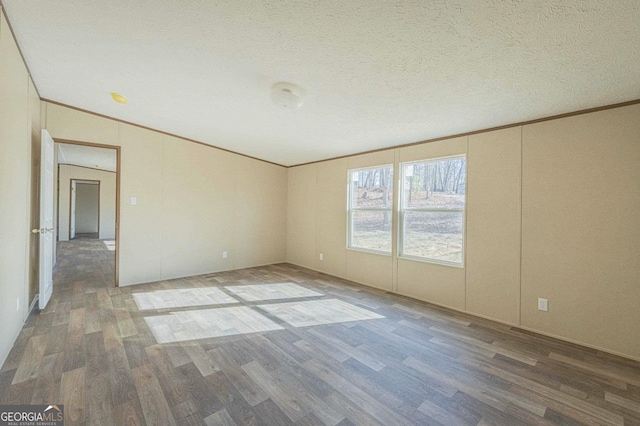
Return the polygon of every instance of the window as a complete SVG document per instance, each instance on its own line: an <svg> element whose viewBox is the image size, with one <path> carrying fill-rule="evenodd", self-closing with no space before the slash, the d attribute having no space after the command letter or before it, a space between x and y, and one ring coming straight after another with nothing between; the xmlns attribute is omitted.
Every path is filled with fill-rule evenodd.
<svg viewBox="0 0 640 426"><path fill-rule="evenodd" d="M348 234L348 248L391 254L392 236L391 230L392 224L393 187L393 166L389 165L370 168L349 170Z"/></svg>
<svg viewBox="0 0 640 426"><path fill-rule="evenodd" d="M463 263L463 237L466 179L466 158L462 156L407 163L401 165L402 178L401 183L399 250L399 256L462 267Z"/></svg>

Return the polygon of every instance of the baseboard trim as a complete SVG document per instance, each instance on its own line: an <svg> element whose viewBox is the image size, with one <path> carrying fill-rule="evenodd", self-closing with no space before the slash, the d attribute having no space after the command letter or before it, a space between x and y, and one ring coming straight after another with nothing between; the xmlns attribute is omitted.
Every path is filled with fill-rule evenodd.
<svg viewBox="0 0 640 426"><path fill-rule="evenodd" d="M609 349L589 344L576 340L557 335L550 333L545 332L529 327L519 325L513 327L519 328L523 330L535 333L543 336L552 338L566 342L592 349L612 355L631 360L640 362L640 357L635 357L635 356L619 352Z"/></svg>
<svg viewBox="0 0 640 426"><path fill-rule="evenodd" d="M238 270L255 268L286 263L286 261L275 261L262 264L260 264L235 268L218 270L195 274L193 275L182 275L174 277L166 277L155 280L123 284L122 282L119 283L119 287L127 287L148 284L164 281L177 280L177 279L195 277L210 275L219 273L235 271Z"/></svg>
<svg viewBox="0 0 640 426"><path fill-rule="evenodd" d="M377 290L383 292L387 292L396 294L400 293L395 293L389 289L380 287L367 283L355 280L346 276L342 276L317 269L304 265L298 264L293 262L285 261L284 263L307 269L315 272L325 274L334 277L338 278L358 284L366 287L372 289Z"/></svg>
<svg viewBox="0 0 640 426"><path fill-rule="evenodd" d="M33 311L36 305L39 301L39 294L36 294L34 298L29 307L27 316L31 314Z"/></svg>

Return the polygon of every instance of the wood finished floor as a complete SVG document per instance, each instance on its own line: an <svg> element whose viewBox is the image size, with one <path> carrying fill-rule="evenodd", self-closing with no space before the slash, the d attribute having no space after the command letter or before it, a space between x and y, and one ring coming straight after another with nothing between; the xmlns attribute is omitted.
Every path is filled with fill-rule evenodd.
<svg viewBox="0 0 640 426"><path fill-rule="evenodd" d="M44 312L31 314L0 373L0 404L65 404L66 425L187 425L235 425L252 424L279 425L489 425L550 424L625 425L640 424L640 364L632 361L350 283L340 279L284 264L121 288L112 287L113 255L100 240L82 240L60 243L53 298ZM199 311L238 307L279 326L276 330L159 344L148 324L149 318L189 313L188 317L208 321ZM357 306L366 319L370 313L383 318L330 323L345 305ZM333 306L330 317L314 311L326 305L303 303L325 300ZM284 283L288 286L238 287L231 291L226 287ZM198 306L192 295L201 295L207 305ZM325 323L303 327L311 318ZM243 333L243 327L231 331Z"/></svg>

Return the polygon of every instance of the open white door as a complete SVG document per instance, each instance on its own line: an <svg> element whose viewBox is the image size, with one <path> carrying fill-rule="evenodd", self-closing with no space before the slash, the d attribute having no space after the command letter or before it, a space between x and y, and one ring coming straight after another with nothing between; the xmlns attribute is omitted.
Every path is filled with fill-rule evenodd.
<svg viewBox="0 0 640 426"><path fill-rule="evenodd" d="M76 190L77 188L75 180L71 180L71 191L70 198L71 202L70 211L70 221L69 236L69 240L75 239L76 229Z"/></svg>
<svg viewBox="0 0 640 426"><path fill-rule="evenodd" d="M53 288L53 270L54 228L53 224L54 202L53 196L54 188L54 142L47 130L42 130L40 197L40 229L35 229L31 231L40 234L40 241L39 264L40 268L39 285L39 309L44 309L52 294Z"/></svg>

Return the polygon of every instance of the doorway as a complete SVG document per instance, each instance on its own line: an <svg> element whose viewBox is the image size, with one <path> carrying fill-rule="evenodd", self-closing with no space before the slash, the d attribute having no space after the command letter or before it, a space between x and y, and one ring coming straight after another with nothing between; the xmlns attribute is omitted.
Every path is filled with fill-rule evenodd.
<svg viewBox="0 0 640 426"><path fill-rule="evenodd" d="M100 239L100 180L87 180L71 179L70 198L71 202L69 223L70 227L69 235L70 239L82 238L87 239Z"/></svg>
<svg viewBox="0 0 640 426"><path fill-rule="evenodd" d="M120 147L64 140L55 140L56 178L57 189L56 194L56 259L66 264L82 265L83 271L94 267L98 269L101 281L118 287L118 266L120 155Z"/></svg>

